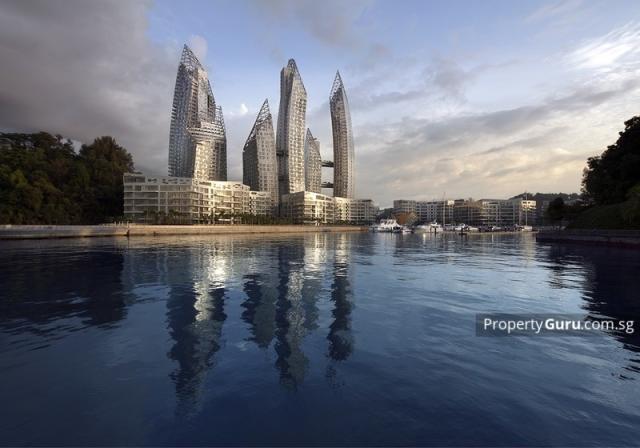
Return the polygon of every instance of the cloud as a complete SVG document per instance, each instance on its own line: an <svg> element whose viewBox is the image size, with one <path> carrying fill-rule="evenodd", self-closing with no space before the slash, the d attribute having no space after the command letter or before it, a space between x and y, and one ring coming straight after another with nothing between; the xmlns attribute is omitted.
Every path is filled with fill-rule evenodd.
<svg viewBox="0 0 640 448"><path fill-rule="evenodd" d="M165 48L151 43L146 34L148 2L140 2L67 0L63 2L13 0L0 3L0 59L2 63L0 86L0 128L4 130L29 132L44 130L60 134L78 141L89 142L100 135L112 135L133 154L138 168L166 174L169 119L173 84L180 48Z"/></svg>
<svg viewBox="0 0 640 448"><path fill-rule="evenodd" d="M352 89L348 88L350 101L353 110L370 111L375 109L403 103L418 103L422 104L429 100L432 106L436 101L444 102L452 106L467 102L466 91L479 77L495 69L500 69L516 63L512 60L493 64L480 64L465 68L458 62L450 58L446 58L436 55L425 65L420 67L410 63L400 64L394 60L388 65L393 68L380 71L365 78ZM384 85L390 80L395 80L399 88L389 88Z"/></svg>
<svg viewBox="0 0 640 448"><path fill-rule="evenodd" d="M573 13L583 5L583 0L559 0L561 1L550 2L543 5L526 17L525 21L530 22L534 22L562 17Z"/></svg>
<svg viewBox="0 0 640 448"><path fill-rule="evenodd" d="M242 117L248 114L249 113L249 109L246 105L245 103L241 103L237 110L232 110L226 113L228 117Z"/></svg>
<svg viewBox="0 0 640 448"><path fill-rule="evenodd" d="M514 140L502 145L492 147L488 149L472 154L475 156L481 156L506 152L516 149L523 149L521 148L530 149L547 145L560 135L568 130L568 127L564 126L556 126L540 134Z"/></svg>
<svg viewBox="0 0 640 448"><path fill-rule="evenodd" d="M637 65L637 60L640 55L640 23L630 23L619 28L614 29L605 35L589 40L568 55L568 63L575 68L584 69L615 69L622 62L626 62L630 61Z"/></svg>
<svg viewBox="0 0 640 448"><path fill-rule="evenodd" d="M300 29L325 44L335 47L350 47L359 45L361 40L354 28L354 24L372 1L368 0L351 0L347 2L336 0L327 0L320 2L312 0L271 0L253 2L261 16L279 24L291 25L298 24Z"/></svg>
<svg viewBox="0 0 640 448"><path fill-rule="evenodd" d="M276 62L281 64L284 59L282 51L274 41L267 28L277 31L284 28L293 29L300 33L308 35L318 42L329 47L334 51L348 52L355 61L350 67L365 71L389 59L391 54L390 48L382 42L367 37L376 34L370 30L367 30L364 18L369 8L373 4L373 0L325 0L321 1L311 0L272 0L268 1L249 1L264 28L265 40L264 44L269 47L268 54Z"/></svg>
<svg viewBox="0 0 640 448"><path fill-rule="evenodd" d="M559 190L576 191L579 185L581 172L587 157L604 149L607 143L614 140L618 129L631 112L629 103L640 97L640 82L630 79L611 85L604 79L602 84L581 86L562 96L550 96L538 103L507 109L459 115L439 120L408 118L384 124L374 122L356 128L357 179L376 179L367 183L367 192L384 206L399 198L437 198L446 192L448 197L503 197L516 194L527 189L541 191ZM608 118L605 124L602 120L603 116Z"/></svg>
<svg viewBox="0 0 640 448"><path fill-rule="evenodd" d="M206 39L204 37L197 35L192 35L189 39L188 44L200 61L205 61L207 56L208 46Z"/></svg>

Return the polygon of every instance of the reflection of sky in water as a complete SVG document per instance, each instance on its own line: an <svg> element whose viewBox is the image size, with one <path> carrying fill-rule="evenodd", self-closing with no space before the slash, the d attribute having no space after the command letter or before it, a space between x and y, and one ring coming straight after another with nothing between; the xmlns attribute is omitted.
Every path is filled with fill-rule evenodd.
<svg viewBox="0 0 640 448"><path fill-rule="evenodd" d="M457 236L313 233L309 235L197 237L109 240L1 242L0 311L0 366L5 386L0 393L0 442L7 444L245 444L326 444L545 445L634 444L640 435L640 342L637 335L613 332L594 337L476 338L474 316L481 312L536 313L544 312L577 313L596 318L640 319L640 297L637 292L640 254L629 250L575 246L540 246L529 236L478 235L462 238ZM286 420L287 431L274 430Z"/></svg>

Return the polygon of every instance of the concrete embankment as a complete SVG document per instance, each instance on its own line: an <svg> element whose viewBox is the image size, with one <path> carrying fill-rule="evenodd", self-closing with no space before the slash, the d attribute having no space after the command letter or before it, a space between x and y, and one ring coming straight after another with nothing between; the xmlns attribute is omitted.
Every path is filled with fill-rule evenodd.
<svg viewBox="0 0 640 448"><path fill-rule="evenodd" d="M548 231L542 231L537 233L536 238L537 242L560 243L571 243L627 247L640 249L640 230L604 230L572 229L570 230Z"/></svg>
<svg viewBox="0 0 640 448"><path fill-rule="evenodd" d="M39 239L62 238L99 237L125 237L148 236L184 235L251 234L317 232L345 232L364 231L367 227L349 226L316 226L294 225L164 225L133 225L129 226L105 225L74 225L64 226L54 225L50 226L34 225L1 225L0 230L0 239Z"/></svg>

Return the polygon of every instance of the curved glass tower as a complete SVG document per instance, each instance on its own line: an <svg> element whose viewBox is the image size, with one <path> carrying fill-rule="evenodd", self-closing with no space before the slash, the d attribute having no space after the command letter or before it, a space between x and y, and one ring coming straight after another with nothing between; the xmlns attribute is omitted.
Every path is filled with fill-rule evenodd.
<svg viewBox="0 0 640 448"><path fill-rule="evenodd" d="M226 132L221 108L216 105L206 71L190 48L184 45L176 79L171 118L169 146L169 176L194 177L210 180L227 180L226 141Z"/></svg>
<svg viewBox="0 0 640 448"><path fill-rule="evenodd" d="M305 121L307 101L307 94L295 61L291 58L286 66L281 71L281 79L280 100L276 141L278 168L279 194L282 195L305 190L305 176L304 157Z"/></svg>
<svg viewBox="0 0 640 448"><path fill-rule="evenodd" d="M309 191L317 193L321 193L321 164L320 145L318 140L314 138L310 130L307 129L305 144L305 191Z"/></svg>
<svg viewBox="0 0 640 448"><path fill-rule="evenodd" d="M354 145L349 106L345 89L338 70L330 94L330 109L332 125L334 160L334 196L339 197L354 198L355 183L354 174Z"/></svg>
<svg viewBox="0 0 640 448"><path fill-rule="evenodd" d="M243 149L243 183L255 191L266 191L270 193L273 207L277 205L279 200L278 191L278 184L275 139L272 120L272 116L269 109L268 100L265 100L259 112L253 127Z"/></svg>

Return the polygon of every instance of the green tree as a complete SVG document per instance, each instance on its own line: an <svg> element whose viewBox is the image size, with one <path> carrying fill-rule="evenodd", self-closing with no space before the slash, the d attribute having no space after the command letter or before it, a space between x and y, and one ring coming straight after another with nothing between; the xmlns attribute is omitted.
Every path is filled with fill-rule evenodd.
<svg viewBox="0 0 640 448"><path fill-rule="evenodd" d="M0 134L0 223L27 224L75 224L104 222L111 217L122 216L122 175L133 170L133 162L129 153L110 137L102 137L87 145L77 155L71 141L60 136L41 132L33 134Z"/></svg>
<svg viewBox="0 0 640 448"><path fill-rule="evenodd" d="M123 214L123 174L134 170L134 164L131 156L123 147L119 146L113 138L108 136L96 138L91 145L83 145L79 154L81 160L85 166L91 181L89 193L85 198L85 221L94 223L101 222Z"/></svg>
<svg viewBox="0 0 640 448"><path fill-rule="evenodd" d="M587 167L583 174L583 191L587 198L599 205L613 204L625 201L629 191L632 187L640 182L640 116L636 116L625 122L625 130L619 133L619 137L615 144L611 145L599 156L588 158Z"/></svg>
<svg viewBox="0 0 640 448"><path fill-rule="evenodd" d="M558 197L551 201L546 211L546 215L548 219L552 222L560 222L564 218L565 212L565 206L564 201L562 197Z"/></svg>

